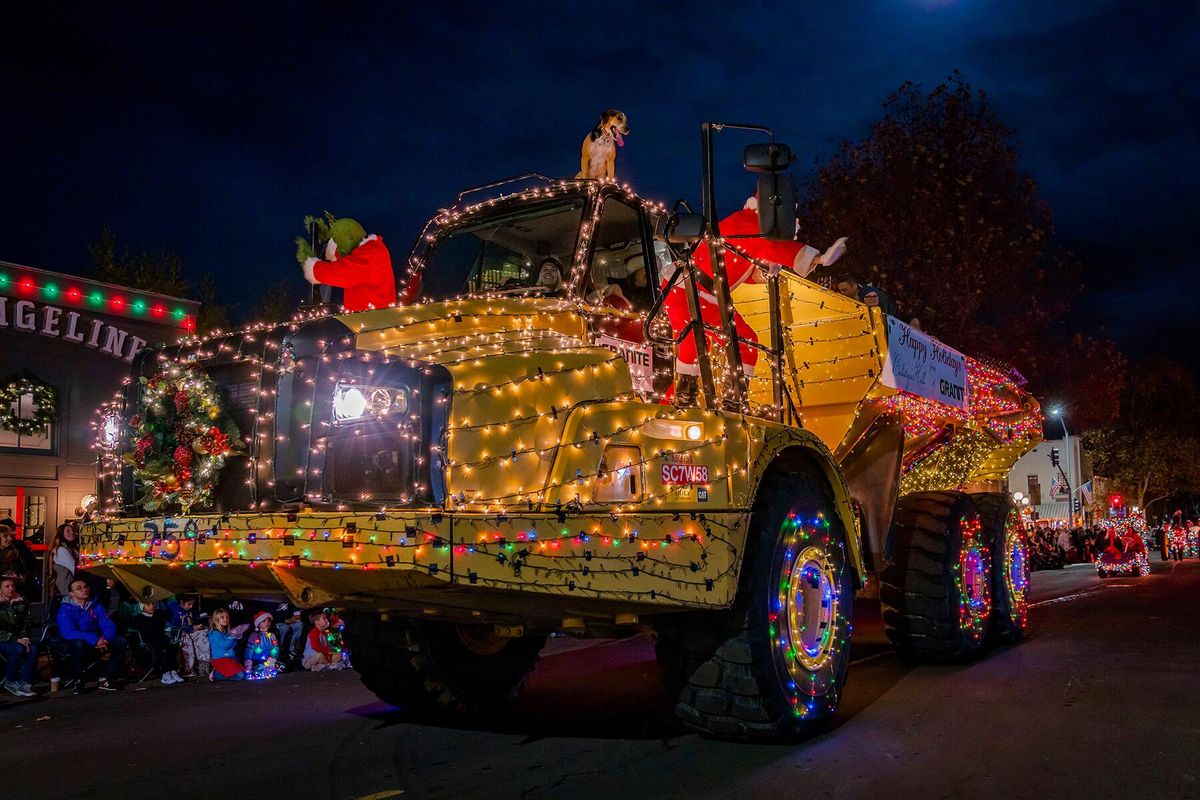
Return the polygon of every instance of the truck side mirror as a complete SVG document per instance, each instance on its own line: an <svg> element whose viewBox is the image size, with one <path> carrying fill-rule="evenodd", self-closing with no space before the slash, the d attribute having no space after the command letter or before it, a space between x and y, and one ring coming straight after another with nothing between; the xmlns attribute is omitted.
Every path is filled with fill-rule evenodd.
<svg viewBox="0 0 1200 800"><path fill-rule="evenodd" d="M684 244L698 241L703 238L706 228L706 221L704 215L691 213L679 213L672 216L667 226L666 235L667 241L673 244Z"/></svg>
<svg viewBox="0 0 1200 800"><path fill-rule="evenodd" d="M796 225L796 200L791 180L788 176L773 172L759 175L757 185L759 231L764 238L772 240L789 241L795 239Z"/></svg>
<svg viewBox="0 0 1200 800"><path fill-rule="evenodd" d="M747 145L744 150L743 164L746 171L762 173L774 173L786 170L795 159L789 146L785 144L773 142Z"/></svg>
<svg viewBox="0 0 1200 800"><path fill-rule="evenodd" d="M757 185L758 211L760 235L771 240L794 240L796 219L794 191L790 179L781 173L786 171L794 159L789 146L781 143L770 142L747 145L744 150L743 165L747 171L759 173Z"/></svg>

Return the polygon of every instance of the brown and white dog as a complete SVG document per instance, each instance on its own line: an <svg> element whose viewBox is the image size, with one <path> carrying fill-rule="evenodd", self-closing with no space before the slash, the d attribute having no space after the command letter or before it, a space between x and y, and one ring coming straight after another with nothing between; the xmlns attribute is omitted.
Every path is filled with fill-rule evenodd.
<svg viewBox="0 0 1200 800"><path fill-rule="evenodd" d="M582 145L581 162L581 169L575 178L614 179L614 166L617 147L623 147L623 136L630 133L625 113L615 109L609 109L602 112L598 123L585 138Z"/></svg>

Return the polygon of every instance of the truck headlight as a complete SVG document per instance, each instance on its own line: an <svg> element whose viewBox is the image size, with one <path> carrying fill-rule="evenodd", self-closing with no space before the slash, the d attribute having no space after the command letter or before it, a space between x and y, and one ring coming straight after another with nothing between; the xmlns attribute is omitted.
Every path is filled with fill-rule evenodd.
<svg viewBox="0 0 1200 800"><path fill-rule="evenodd" d="M404 413L409 409L405 389L354 384L338 383L335 388L333 399L333 416L335 425L347 425L380 419L390 415Z"/></svg>
<svg viewBox="0 0 1200 800"><path fill-rule="evenodd" d="M99 434L99 439L101 447L106 450L114 450L120 444L122 421L120 416L114 413L110 413L105 415L102 419Z"/></svg>

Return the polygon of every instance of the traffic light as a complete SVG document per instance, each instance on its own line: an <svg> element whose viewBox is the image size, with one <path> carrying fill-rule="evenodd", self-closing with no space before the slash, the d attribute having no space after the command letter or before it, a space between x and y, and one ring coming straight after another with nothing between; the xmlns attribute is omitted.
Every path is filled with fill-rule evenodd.
<svg viewBox="0 0 1200 800"><path fill-rule="evenodd" d="M1111 505L1118 508L1123 505L1123 497L1120 495L1112 495L1110 499Z"/></svg>
<svg viewBox="0 0 1200 800"><path fill-rule="evenodd" d="M1060 463L1059 454L1060 453L1059 448L1052 448L1050 455L1051 462L1053 467L1058 468Z"/></svg>
<svg viewBox="0 0 1200 800"><path fill-rule="evenodd" d="M1073 502L1073 508L1076 513L1081 512L1081 501L1077 496Z"/></svg>

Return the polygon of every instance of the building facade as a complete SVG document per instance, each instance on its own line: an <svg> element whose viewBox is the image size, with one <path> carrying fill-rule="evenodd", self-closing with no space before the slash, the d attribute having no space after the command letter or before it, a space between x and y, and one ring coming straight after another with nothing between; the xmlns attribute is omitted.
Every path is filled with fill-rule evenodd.
<svg viewBox="0 0 1200 800"><path fill-rule="evenodd" d="M1093 479L1090 461L1077 436L1072 436L1067 439L1048 439L1040 443L1015 463L1008 474L1008 489L1011 494L1021 493L1039 523L1054 525L1069 523L1073 510L1075 525L1085 524L1083 514L1088 513L1089 497L1086 490L1081 498L1080 488L1087 485ZM1059 467L1053 465L1053 455L1057 450Z"/></svg>
<svg viewBox="0 0 1200 800"><path fill-rule="evenodd" d="M137 352L148 345L171 341L194 330L198 304L194 301L130 289L0 261L0 415L0 449L0 518L12 518L17 524L17 533L40 560L58 523L79 518L94 499L96 482L98 409L119 389Z"/></svg>

